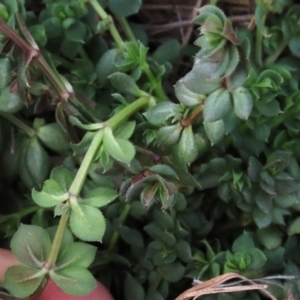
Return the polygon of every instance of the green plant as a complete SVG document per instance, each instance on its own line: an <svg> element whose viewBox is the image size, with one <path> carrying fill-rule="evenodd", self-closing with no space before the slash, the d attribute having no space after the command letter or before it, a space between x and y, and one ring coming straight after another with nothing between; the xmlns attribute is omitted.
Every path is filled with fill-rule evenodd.
<svg viewBox="0 0 300 300"><path fill-rule="evenodd" d="M162 85L171 73L172 63L181 50L176 42L167 42L152 53L148 48L141 29L128 22L127 17L137 12L142 4L140 0L118 2L114 0L58 1L44 0L42 9L33 14L30 1L4 0L0 3L0 31L2 35L0 66L1 166L1 195L7 204L0 218L0 232L7 238L11 238L11 249L24 265L9 267L2 287L16 298L37 297L49 276L65 292L77 295L88 294L97 284L93 276L114 287L116 298L141 300L172 299L189 286L188 277L211 278L227 272L235 272L250 278L282 273L299 276L299 216L299 191L300 175L298 147L299 119L299 64L299 6L291 1L257 1L255 14L257 27L255 33L244 29L234 30L230 21L220 9L212 5L202 6L194 22L200 26L200 34L195 43L201 49L195 56L192 69L175 84L175 94L166 95ZM284 298L291 286L294 298L300 295L296 282L277 282L268 289L279 299ZM204 296L209 299L261 299L259 293L243 291L232 296ZM117 20L125 30L120 33L113 20ZM113 17L104 10L107 5Z"/></svg>

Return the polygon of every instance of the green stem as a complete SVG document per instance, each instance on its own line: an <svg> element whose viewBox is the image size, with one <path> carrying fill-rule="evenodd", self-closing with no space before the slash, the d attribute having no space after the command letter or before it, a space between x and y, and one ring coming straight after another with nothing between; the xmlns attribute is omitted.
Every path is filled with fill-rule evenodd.
<svg viewBox="0 0 300 300"><path fill-rule="evenodd" d="M62 100L67 100L72 96L73 92L74 91L69 91L60 79L55 73L49 65L44 58L45 57L40 56L35 62L46 76L58 92Z"/></svg>
<svg viewBox="0 0 300 300"><path fill-rule="evenodd" d="M30 127L13 115L12 114L4 113L0 113L0 115L8 120L17 127L23 131L30 137L36 136L34 135L36 134L35 130Z"/></svg>
<svg viewBox="0 0 300 300"><path fill-rule="evenodd" d="M271 64L275 62L286 47L288 45L289 41L285 39L283 39L279 45L275 52L268 57L265 62L266 65Z"/></svg>
<svg viewBox="0 0 300 300"><path fill-rule="evenodd" d="M258 65L258 66L262 66L263 61L262 57L263 53L262 52L263 37L260 27L259 29L257 25L256 28L256 38L255 53L256 61ZM263 18L262 22L263 24L265 23L266 15L264 15Z"/></svg>
<svg viewBox="0 0 300 300"><path fill-rule="evenodd" d="M80 192L81 190L87 175L89 168L93 161L99 147L103 139L104 132L101 128L96 134L93 139L85 156L75 177L69 190L69 194L77 196Z"/></svg>
<svg viewBox="0 0 300 300"><path fill-rule="evenodd" d="M130 116L137 111L149 104L149 102L150 98L146 97L142 97L130 104L115 115L106 122L106 125L114 129L127 119Z"/></svg>
<svg viewBox="0 0 300 300"><path fill-rule="evenodd" d="M119 49L121 49L123 48L123 44L124 42L114 24L113 19L109 16L98 2L97 0L89 0L89 1L97 13L100 17L100 18L104 20L108 18L110 19L110 23L109 27L108 27L111 34Z"/></svg>
<svg viewBox="0 0 300 300"><path fill-rule="evenodd" d="M104 134L103 129L99 129L93 139L72 183L69 189L69 195L74 197L78 196L81 190L88 173L88 171L102 142ZM106 122L106 126L111 126L112 129L116 127L121 123L125 121L128 117L140 109L148 104L150 98L142 97L129 105L123 109L118 113ZM52 246L47 262L47 265L50 269L52 265L53 266L56 260L61 243L64 231L66 227L68 218L68 213L62 215L59 224ZM123 211L120 216L120 223L124 222L130 210L130 205L126 204ZM118 235L114 234L111 243L113 248L118 238Z"/></svg>
<svg viewBox="0 0 300 300"><path fill-rule="evenodd" d="M125 33L127 38L128 38L128 40L136 42L137 41L135 36L126 18L118 16L116 16L116 17L118 21L122 27Z"/></svg>
<svg viewBox="0 0 300 300"><path fill-rule="evenodd" d="M79 44L78 50L81 57L86 60L89 60L89 58L86 52L81 44Z"/></svg>
<svg viewBox="0 0 300 300"><path fill-rule="evenodd" d="M72 95L74 91L69 91L60 79L51 68L41 54L40 50L33 47L28 43L11 28L0 18L0 32L11 39L16 45L20 47L25 54L32 59L32 61L36 63L46 76L56 89L60 96L64 100L68 100Z"/></svg>
<svg viewBox="0 0 300 300"><path fill-rule="evenodd" d="M69 213L67 213L69 212L65 213L61 216L58 227L55 234L50 252L49 256L48 256L46 264L49 269L53 267L56 261L59 251L63 237L66 226L68 221Z"/></svg>
<svg viewBox="0 0 300 300"><path fill-rule="evenodd" d="M105 19L109 18L111 19L111 23L109 26L109 30L112 36L118 47L122 52L123 50L123 44L124 42L115 26L112 18L105 11L102 7L97 1L98 0L89 0L89 1L101 19ZM168 98L165 93L163 89L160 81L157 81L152 72L148 64L144 64L146 65L141 66L142 71L146 74L152 85L154 89L156 96L161 100L167 100ZM121 21L119 18L120 23L122 22L126 22L124 29L126 34L132 35L131 40L135 39L133 33L126 32L129 28L131 32L131 30L125 18Z"/></svg>
<svg viewBox="0 0 300 300"><path fill-rule="evenodd" d="M263 38L262 34L258 28L256 28L256 42L255 51L256 61L258 65L258 66L262 66L262 42Z"/></svg>
<svg viewBox="0 0 300 300"><path fill-rule="evenodd" d="M131 208L129 204L127 202L124 207L119 218L119 223L120 225L124 224L125 220L126 220ZM107 249L110 253L111 252L113 251L115 247L119 237L119 233L116 231L113 232L113 233Z"/></svg>
<svg viewBox="0 0 300 300"><path fill-rule="evenodd" d="M185 118L180 121L181 126L184 127L184 128L189 126L195 122L202 113L203 109L203 104L201 103L193 109L189 116Z"/></svg>
<svg viewBox="0 0 300 300"><path fill-rule="evenodd" d="M146 74L151 84L151 85L154 89L155 95L161 100L167 100L168 98L165 93L162 87L161 82L162 81L157 81L157 80L154 76L148 64L143 64L145 65L141 66L141 70Z"/></svg>
<svg viewBox="0 0 300 300"><path fill-rule="evenodd" d="M157 290L161 281L163 277L163 276L162 272L158 269L157 271L159 274L159 276L155 282L153 282L149 288L149 291L153 291Z"/></svg>

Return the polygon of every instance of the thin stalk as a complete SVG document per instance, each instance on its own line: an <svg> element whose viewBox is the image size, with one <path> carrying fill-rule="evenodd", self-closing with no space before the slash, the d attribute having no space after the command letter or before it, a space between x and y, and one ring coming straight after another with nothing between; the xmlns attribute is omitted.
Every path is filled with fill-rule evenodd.
<svg viewBox="0 0 300 300"><path fill-rule="evenodd" d="M149 288L149 291L153 291L157 290L160 284L163 277L163 276L162 272L158 269L159 276L155 282L153 282Z"/></svg>
<svg viewBox="0 0 300 300"><path fill-rule="evenodd" d="M136 42L137 41L135 36L126 18L118 16L116 16L116 17L118 21L122 27L128 40Z"/></svg>
<svg viewBox="0 0 300 300"><path fill-rule="evenodd" d="M130 116L134 113L138 111L142 108L148 105L150 98L146 97L142 97L130 104L106 122L106 125L114 129L127 119Z"/></svg>
<svg viewBox="0 0 300 300"><path fill-rule="evenodd" d="M0 113L0 115L8 120L17 127L24 132L30 137L36 136L34 135L36 134L35 130L30 127L13 115L12 114L4 113Z"/></svg>
<svg viewBox="0 0 300 300"><path fill-rule="evenodd" d="M145 65L141 66L141 70L146 74L151 84L154 88L155 95L161 100L167 100L168 98L165 93L162 87L161 82L162 81L157 81L157 80L153 74L148 64L143 64Z"/></svg>
<svg viewBox="0 0 300 300"><path fill-rule="evenodd" d="M131 208L131 207L127 202L124 207L119 217L119 225L124 224L125 220L126 220ZM116 231L114 231L110 240L107 251L111 252L113 251L115 247L119 237L119 233Z"/></svg>
<svg viewBox="0 0 300 300"><path fill-rule="evenodd" d="M288 40L284 39L283 39L276 50L268 57L267 58L265 62L266 65L274 63L278 58L283 51L287 46L289 42Z"/></svg>
<svg viewBox="0 0 300 300"><path fill-rule="evenodd" d="M73 181L69 190L69 194L77 196L80 192L81 190L87 175L88 171L101 144L103 139L104 132L101 128L96 134L93 139L83 160Z"/></svg>
<svg viewBox="0 0 300 300"><path fill-rule="evenodd" d="M202 113L203 109L203 104L199 104L189 115L188 117L181 120L180 123L182 127L187 127L191 125Z"/></svg>
<svg viewBox="0 0 300 300"><path fill-rule="evenodd" d="M80 43L78 48L80 56L84 59L89 60L89 58L86 52L81 44Z"/></svg>
<svg viewBox="0 0 300 300"><path fill-rule="evenodd" d="M66 226L68 221L69 213L65 213L61 216L58 227L55 234L50 252L46 262L46 266L49 268L52 268L56 261L59 251L63 237Z"/></svg>
<svg viewBox="0 0 300 300"><path fill-rule="evenodd" d="M30 62L31 60L36 63L56 89L62 99L67 100L71 97L72 91L69 91L60 79L51 68L41 54L40 50L35 48L28 43L21 37L11 28L0 18L0 32L11 39L16 45L20 47L25 54L27 54L30 59L26 63Z"/></svg>
<svg viewBox="0 0 300 300"><path fill-rule="evenodd" d="M256 25L256 38L255 53L256 61L258 65L258 66L262 66L263 62L263 57L262 59L263 53L262 49L263 39L263 35L260 29ZM263 16L263 25L265 22L266 16Z"/></svg>
<svg viewBox="0 0 300 300"><path fill-rule="evenodd" d="M90 3L93 7L101 19L105 20L105 19L109 18L110 20L108 28L111 34L119 49L122 49L123 47L122 45L124 42L115 26L115 25L112 18L109 16L98 2L97 0L89 0Z"/></svg>
<svg viewBox="0 0 300 300"><path fill-rule="evenodd" d="M111 19L111 23L108 28L112 36L118 47L121 51L124 51L123 45L124 41L121 37L117 29L114 24L113 19L109 16L98 2L97 0L89 0L90 3L93 7L101 19L105 19L109 18ZM148 64L143 65L145 66L141 66L142 71L146 74L149 80L154 88L154 91L157 97L161 100L167 100L168 98L165 93L163 89L160 81L157 81L150 68ZM132 35L128 32L126 33L126 31L130 28L129 25L125 25L124 29L126 34L128 34ZM125 19L121 22L126 22L126 24L128 24L126 20ZM133 33L132 34L134 36Z"/></svg>

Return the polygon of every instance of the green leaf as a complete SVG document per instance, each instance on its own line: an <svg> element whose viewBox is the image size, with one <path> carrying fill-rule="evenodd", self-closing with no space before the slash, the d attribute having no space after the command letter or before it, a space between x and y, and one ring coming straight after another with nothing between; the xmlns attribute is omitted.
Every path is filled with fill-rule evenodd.
<svg viewBox="0 0 300 300"><path fill-rule="evenodd" d="M256 248L253 248L246 251L246 252L251 258L251 262L249 266L248 265L249 269L261 269L265 264L267 260L267 259L263 252L260 250Z"/></svg>
<svg viewBox="0 0 300 300"><path fill-rule="evenodd" d="M73 181L75 177L75 174L65 167L64 166L60 166L53 169L52 169L51 173L50 178L58 183L61 189L65 192L67 192Z"/></svg>
<svg viewBox="0 0 300 300"><path fill-rule="evenodd" d="M259 208L255 208L253 212L253 218L255 222L259 228L264 228L270 225L272 220L272 218L271 214L264 212L260 209Z"/></svg>
<svg viewBox="0 0 300 300"><path fill-rule="evenodd" d="M270 213L273 207L273 202L272 197L268 194L261 190L259 190L256 194L255 192L254 198L257 205L263 212Z"/></svg>
<svg viewBox="0 0 300 300"><path fill-rule="evenodd" d="M221 119L227 114L231 111L232 107L231 102L230 95L229 91L221 88L215 91L209 95L206 99L204 103L203 112L204 121L207 122L213 122L217 121Z"/></svg>
<svg viewBox="0 0 300 300"><path fill-rule="evenodd" d="M144 242L143 237L140 231L136 230L137 229L132 229L126 226L120 226L118 230L119 233L122 239L128 244L132 246L139 247L144 247Z"/></svg>
<svg viewBox="0 0 300 300"><path fill-rule="evenodd" d="M151 108L146 112L145 111L144 115L149 122L153 125L160 126L164 124L167 120L173 117L174 117L180 113L180 106L171 102L167 101L163 101Z"/></svg>
<svg viewBox="0 0 300 300"><path fill-rule="evenodd" d="M176 58L180 55L181 46L177 39L168 39L167 41L162 44L158 47L156 49L152 55L152 58L159 64L163 64L166 62L174 62Z"/></svg>
<svg viewBox="0 0 300 300"><path fill-rule="evenodd" d="M27 152L25 158L25 163L27 170L27 171L33 182L36 187L41 187L43 181L47 178L50 166L49 156L42 146L41 146L36 137L34 137L29 140L28 145Z"/></svg>
<svg viewBox="0 0 300 300"><path fill-rule="evenodd" d="M33 225L25 225L21 224L21 225L13 237L11 243L11 248L14 254L19 261L31 267L42 268L43 264L47 258L51 247L51 243L50 238L48 234L45 230L40 227Z"/></svg>
<svg viewBox="0 0 300 300"><path fill-rule="evenodd" d="M85 36L86 32L85 24L79 21L75 21L77 22L68 27L69 28L65 30L65 36L68 41L79 43L84 43Z"/></svg>
<svg viewBox="0 0 300 300"><path fill-rule="evenodd" d="M298 34L294 36L289 42L289 48L290 50L293 54L295 56L299 58L300 58L300 37Z"/></svg>
<svg viewBox="0 0 300 300"><path fill-rule="evenodd" d="M17 112L24 106L17 92L10 92L10 88L8 85L1 90L0 97L0 112L9 113L15 113ZM6 80L4 79L3 79L4 81Z"/></svg>
<svg viewBox="0 0 300 300"><path fill-rule="evenodd" d="M121 126L117 127L117 128L114 133L115 136L122 139L129 139L132 135L134 132L136 126L136 122L134 121L127 121L129 122L124 122Z"/></svg>
<svg viewBox="0 0 300 300"><path fill-rule="evenodd" d="M97 248L91 245L84 243L79 242L75 242L65 246L61 251L58 257L56 264L55 271L57 271L61 269L72 267L80 267L85 268L89 267L94 260Z"/></svg>
<svg viewBox="0 0 300 300"><path fill-rule="evenodd" d="M105 85L108 81L108 77L115 72L119 70L118 69L116 65L118 61L122 58L120 51L117 49L110 49L102 55L96 66L96 71L98 79L100 86L101 86Z"/></svg>
<svg viewBox="0 0 300 300"><path fill-rule="evenodd" d="M45 46L47 42L47 38L45 28L43 25L35 25L28 28L30 33L32 37L36 42L38 45L39 46L43 47Z"/></svg>
<svg viewBox="0 0 300 300"><path fill-rule="evenodd" d="M86 205L90 205L96 207L102 207L108 204L114 200L118 197L118 193L112 189L103 187L99 187L99 188L94 189L87 194L83 199L82 203Z"/></svg>
<svg viewBox="0 0 300 300"><path fill-rule="evenodd" d="M180 123L179 122L174 125L168 126L160 127L157 133L157 140L159 144L164 145L171 146L177 143L179 139L183 128L182 127Z"/></svg>
<svg viewBox="0 0 300 300"><path fill-rule="evenodd" d="M245 232L237 238L234 242L232 246L232 249L234 253L241 252L248 252L246 251L254 247L254 243L252 239L247 232Z"/></svg>
<svg viewBox="0 0 300 300"><path fill-rule="evenodd" d="M11 71L11 63L8 57L6 57L0 59L0 88L1 90L8 86L9 84L10 77Z"/></svg>
<svg viewBox="0 0 300 300"><path fill-rule="evenodd" d="M198 149L194 135L192 127L192 125L189 126L183 129L178 145L178 152L181 158L188 164L192 163L197 157L198 153Z"/></svg>
<svg viewBox="0 0 300 300"><path fill-rule="evenodd" d="M140 0L108 0L109 9L116 15L118 16L127 17L136 13L139 11L142 4L142 1Z"/></svg>
<svg viewBox="0 0 300 300"><path fill-rule="evenodd" d="M260 243L268 249L274 249L280 246L282 242L281 234L279 230L275 227L274 226L270 226L270 227L259 229L257 230L256 234Z"/></svg>
<svg viewBox="0 0 300 300"><path fill-rule="evenodd" d="M252 110L253 105L253 101L252 97L250 93L247 89L243 87L239 87L232 92L233 101L234 105L234 111L237 116L241 119L248 119L249 116Z"/></svg>
<svg viewBox="0 0 300 300"><path fill-rule="evenodd" d="M225 128L223 120L219 120L214 122L208 123L205 122L203 125L206 132L207 136L211 143L211 145L213 145L219 142L223 137L225 133Z"/></svg>
<svg viewBox="0 0 300 300"><path fill-rule="evenodd" d="M97 283L95 279L91 273L87 269L80 267L69 267L58 271L52 270L49 273L50 277L55 283L58 286L65 292L68 294L76 296L83 296L89 294L96 287Z"/></svg>
<svg viewBox="0 0 300 300"><path fill-rule="evenodd" d="M161 270L163 275L164 280L165 280L168 282L177 282L183 277L185 269L182 264L181 264L178 262L173 262L175 263L168 264L161 266Z"/></svg>
<svg viewBox="0 0 300 300"><path fill-rule="evenodd" d="M170 166L162 164L157 164L159 165L155 165L149 168L149 171L153 172L160 175L165 178L174 179L174 180L179 178L178 177L175 171Z"/></svg>
<svg viewBox="0 0 300 300"><path fill-rule="evenodd" d="M175 93L177 98L183 105L190 106L194 106L199 104L203 102L206 98L207 97L203 94L198 94L191 91L187 88L182 80L179 80L175 85Z"/></svg>
<svg viewBox="0 0 300 300"><path fill-rule="evenodd" d="M125 300L134 300L132 299L139 300L144 300L145 296L145 293L143 288L141 284L134 278L129 274L127 273L125 278L124 285Z"/></svg>
<svg viewBox="0 0 300 300"><path fill-rule="evenodd" d="M16 265L9 267L5 274L3 285L12 295L17 297L24 298L29 296L35 292L41 284L46 274L42 274L39 269L33 268L27 266L21 265Z"/></svg>
<svg viewBox="0 0 300 300"><path fill-rule="evenodd" d="M176 245L175 250L176 248L176 253L179 259L186 263L190 261L192 258L191 249L190 244L183 240L180 240Z"/></svg>
<svg viewBox="0 0 300 300"><path fill-rule="evenodd" d="M45 208L49 207L53 207L59 204L68 199L69 195L62 191L62 190L58 183L55 181L50 179L45 181L43 187L42 191L39 192L34 189L32 191L32 197L35 203L40 206Z"/></svg>
<svg viewBox="0 0 300 300"><path fill-rule="evenodd" d="M101 242L106 228L105 220L102 213L96 208L92 207L88 205L78 204L73 204L72 202L71 206L70 221L70 225L71 229L75 236L85 241L96 241Z"/></svg>
<svg viewBox="0 0 300 300"><path fill-rule="evenodd" d="M174 230L175 225L173 219L168 212L159 210L161 211L155 211L153 215L153 218L156 224L160 226L163 229L170 230L170 231Z"/></svg>
<svg viewBox="0 0 300 300"><path fill-rule="evenodd" d="M52 123L41 127L37 130L37 134L38 138L42 141L42 143L50 149L57 152L64 151L66 151L70 149L70 144L65 138L60 129L59 125L56 123Z"/></svg>
<svg viewBox="0 0 300 300"><path fill-rule="evenodd" d="M129 164L134 157L135 155L135 149L133 145L129 141L118 138L115 138L110 128L106 127L104 131L103 145L105 149L113 158L129 165Z"/></svg>
<svg viewBox="0 0 300 300"><path fill-rule="evenodd" d="M288 227L287 230L288 235L290 235L299 234L300 232L300 217L296 217L298 218L294 219Z"/></svg>
<svg viewBox="0 0 300 300"><path fill-rule="evenodd" d="M118 92L129 95L138 97L142 95L142 92L137 85L133 79L129 76L125 74L120 72L116 72L109 76L110 81L113 86Z"/></svg>

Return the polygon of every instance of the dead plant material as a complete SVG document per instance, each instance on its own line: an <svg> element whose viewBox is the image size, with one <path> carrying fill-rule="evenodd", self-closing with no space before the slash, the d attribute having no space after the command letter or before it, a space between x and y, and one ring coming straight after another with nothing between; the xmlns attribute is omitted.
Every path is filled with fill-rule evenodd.
<svg viewBox="0 0 300 300"><path fill-rule="evenodd" d="M189 289L177 297L175 300L187 300L192 299L194 300L199 297L204 295L211 294L223 293L236 292L251 290L259 290L271 299L273 300L277 300L271 293L267 291L267 285L258 284L247 278L236 273L227 273L216 277L197 285ZM241 279L246 281L250 283L250 285L224 286L221 285L227 281L234 279Z"/></svg>

